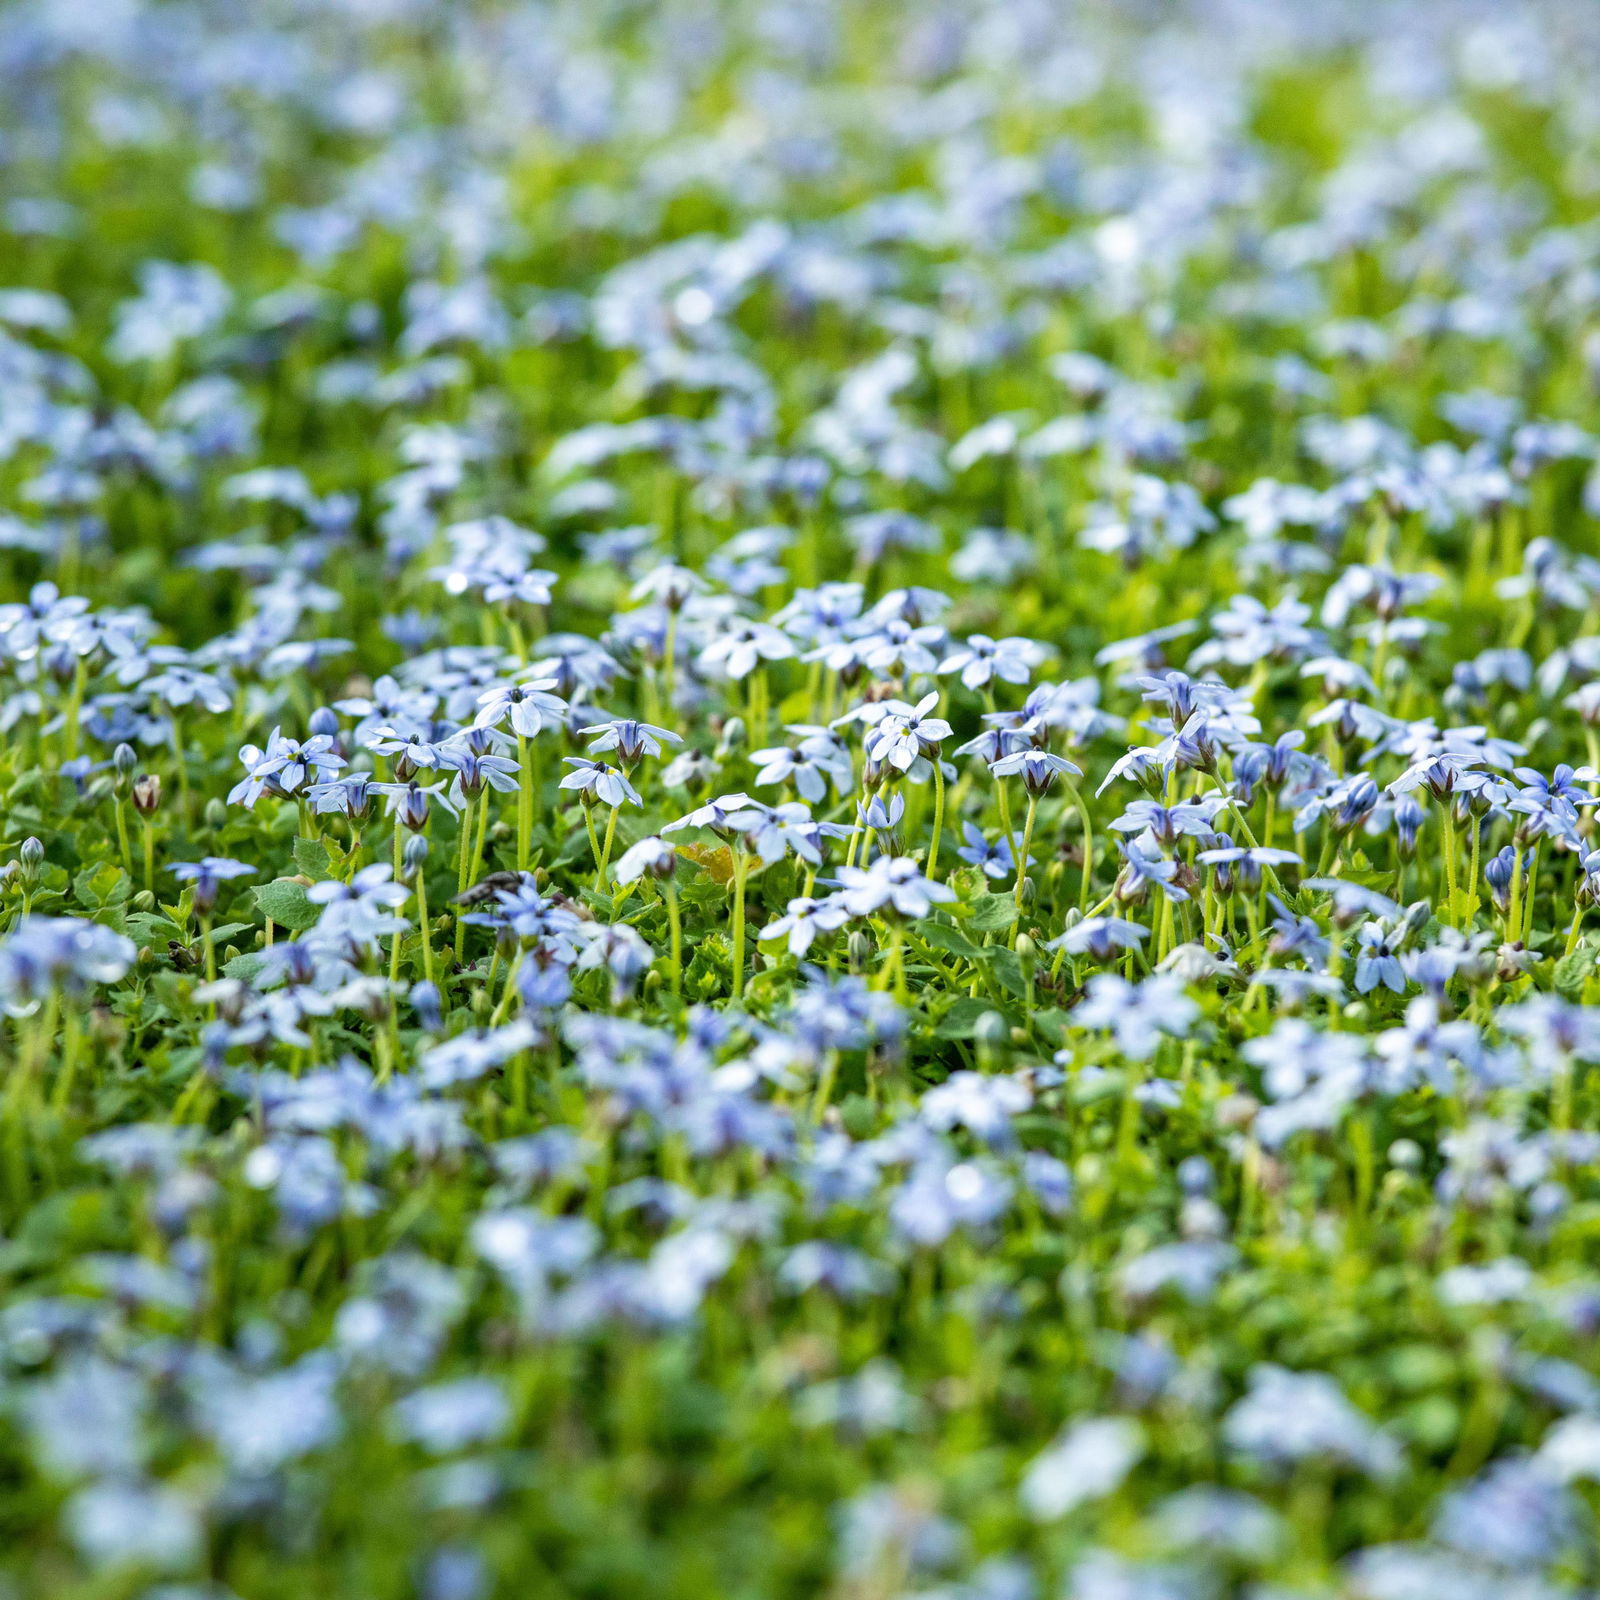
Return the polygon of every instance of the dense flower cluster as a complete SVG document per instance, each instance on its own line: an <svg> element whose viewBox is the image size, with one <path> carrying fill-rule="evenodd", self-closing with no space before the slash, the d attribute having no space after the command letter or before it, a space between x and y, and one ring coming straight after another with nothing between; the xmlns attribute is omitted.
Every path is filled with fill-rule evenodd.
<svg viewBox="0 0 1600 1600"><path fill-rule="evenodd" d="M666 0L663 4L22 0L0 43L0 1068L0 1594L239 1600L834 1594L852 1600L1545 1600L1600 1593L1600 542L1600 14L1578 0L1057 5L1050 0Z"/></svg>

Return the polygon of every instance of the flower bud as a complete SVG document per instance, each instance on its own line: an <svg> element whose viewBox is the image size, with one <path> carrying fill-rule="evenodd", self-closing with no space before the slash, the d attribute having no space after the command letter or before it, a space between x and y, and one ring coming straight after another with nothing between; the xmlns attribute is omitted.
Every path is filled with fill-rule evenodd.
<svg viewBox="0 0 1600 1600"><path fill-rule="evenodd" d="M1001 1059L1010 1042L1010 1028L1005 1019L998 1011L985 1011L978 1019L974 1028L974 1039L980 1061L987 1064Z"/></svg>
<svg viewBox="0 0 1600 1600"><path fill-rule="evenodd" d="M162 796L162 784L158 774L145 774L135 781L132 787L132 797L135 807L142 816L153 816L160 807Z"/></svg>
<svg viewBox="0 0 1600 1600"><path fill-rule="evenodd" d="M1420 1170L1423 1160L1423 1151L1416 1142L1408 1138L1396 1139L1388 1148L1387 1158L1391 1166L1407 1172L1415 1172Z"/></svg>

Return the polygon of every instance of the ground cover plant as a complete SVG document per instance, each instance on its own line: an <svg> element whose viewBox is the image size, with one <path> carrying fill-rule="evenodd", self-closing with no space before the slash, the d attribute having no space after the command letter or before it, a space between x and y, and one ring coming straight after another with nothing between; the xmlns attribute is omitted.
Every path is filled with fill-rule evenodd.
<svg viewBox="0 0 1600 1600"><path fill-rule="evenodd" d="M1528 1600L1600 1593L1600 843L1600 116L1600 16L1589 4L1052 4L1042 0L431 3L427 0L21 0L0 33L0 1598L118 1600L835 1596L837 1600Z"/></svg>

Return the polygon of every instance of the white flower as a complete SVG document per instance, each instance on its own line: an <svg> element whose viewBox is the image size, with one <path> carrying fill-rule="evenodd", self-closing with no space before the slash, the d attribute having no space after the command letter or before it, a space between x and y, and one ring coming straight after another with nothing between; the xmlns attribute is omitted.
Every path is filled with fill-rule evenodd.
<svg viewBox="0 0 1600 1600"><path fill-rule="evenodd" d="M1080 1505L1116 1491L1144 1453L1144 1437L1138 1424L1127 1418L1111 1417L1082 1420L1033 1460L1026 1472L1019 1490L1024 1506L1037 1521L1056 1520Z"/></svg>
<svg viewBox="0 0 1600 1600"><path fill-rule="evenodd" d="M954 901L957 895L949 887L924 877L916 861L912 858L879 856L868 868L845 867L840 871L841 902L851 917L871 916L887 907L910 919L925 917L935 904Z"/></svg>

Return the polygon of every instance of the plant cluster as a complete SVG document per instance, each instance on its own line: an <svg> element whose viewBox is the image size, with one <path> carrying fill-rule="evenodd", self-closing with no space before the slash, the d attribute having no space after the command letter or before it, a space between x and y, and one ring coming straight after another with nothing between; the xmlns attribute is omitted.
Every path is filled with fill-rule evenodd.
<svg viewBox="0 0 1600 1600"><path fill-rule="evenodd" d="M926 11L855 0L498 0L444 7L418 0L22 0L0 48L0 1600L485 1600L514 1595L1005 1600L1554 1600L1600 1591L1600 493L1600 18L1588 4L948 1Z"/></svg>

